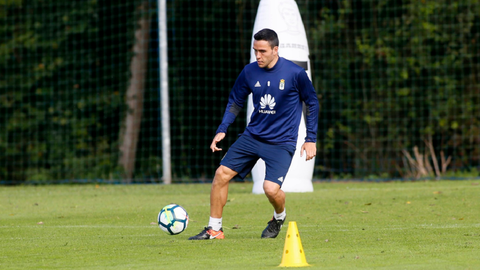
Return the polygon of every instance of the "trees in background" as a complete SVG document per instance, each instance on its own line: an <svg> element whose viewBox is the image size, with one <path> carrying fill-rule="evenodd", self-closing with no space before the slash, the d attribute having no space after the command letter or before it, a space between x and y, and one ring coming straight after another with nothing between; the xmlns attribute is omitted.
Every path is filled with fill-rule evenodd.
<svg viewBox="0 0 480 270"><path fill-rule="evenodd" d="M399 177L414 178L427 176L420 172L425 169L431 177L445 175L447 165L454 171L469 170L480 165L480 107L476 105L480 103L480 16L480 2L475 0L467 1L365 1L324 1L322 7L312 8L319 14L307 23L307 30L312 46L314 81L322 101L320 143L323 163L319 168L326 176L341 175L358 178L366 177L378 178ZM478 176L478 170L472 169L473 176ZM313 7L306 5L307 10Z"/></svg>
<svg viewBox="0 0 480 270"><path fill-rule="evenodd" d="M480 56L480 4L479 0L457 1L440 1L346 0L342 1L297 1L306 28L312 62L312 76L321 104L315 178L376 178L442 176L469 170L476 177L480 163ZM137 8L145 1L73 1L15 0L0 4L0 183L123 180L126 172L136 181L160 181L161 163L158 81L158 43L155 1L149 1L148 8L142 11ZM228 1L198 1L168 0L169 50L173 174L176 181L201 181L211 179L220 157L210 154L208 147L223 113L228 94L238 73L249 60L251 37L258 1L250 0ZM135 75L144 74L142 114L134 160L120 163L127 116L132 110L127 107L127 91ZM143 73L133 64L139 56L134 50L135 34L143 17L150 19L149 42L142 50L148 49L148 62L141 64L147 69ZM245 126L245 120L239 115L223 145L230 145Z"/></svg>

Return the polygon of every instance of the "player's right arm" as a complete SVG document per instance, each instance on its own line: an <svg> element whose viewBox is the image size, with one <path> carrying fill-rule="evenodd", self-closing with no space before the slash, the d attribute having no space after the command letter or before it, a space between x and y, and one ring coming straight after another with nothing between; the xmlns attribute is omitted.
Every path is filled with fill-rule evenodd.
<svg viewBox="0 0 480 270"><path fill-rule="evenodd" d="M213 151L211 152L222 151L222 148L217 147L217 143L218 143L225 138L225 133L221 132L219 133L217 133L213 139L211 145L210 144L210 149Z"/></svg>
<svg viewBox="0 0 480 270"><path fill-rule="evenodd" d="M222 133L226 133L228 128L233 122L244 106L245 101L248 96L251 92L246 80L245 75L245 70L242 70L235 83L230 93L229 98L224 115L222 121L217 130L215 134Z"/></svg>

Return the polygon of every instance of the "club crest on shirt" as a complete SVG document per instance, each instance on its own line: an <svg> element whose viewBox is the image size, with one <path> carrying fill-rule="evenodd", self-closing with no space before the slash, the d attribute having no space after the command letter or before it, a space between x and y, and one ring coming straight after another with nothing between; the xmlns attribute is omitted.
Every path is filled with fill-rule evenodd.
<svg viewBox="0 0 480 270"><path fill-rule="evenodd" d="M280 90L284 90L285 86L285 80L283 79L281 79L279 84L279 88Z"/></svg>

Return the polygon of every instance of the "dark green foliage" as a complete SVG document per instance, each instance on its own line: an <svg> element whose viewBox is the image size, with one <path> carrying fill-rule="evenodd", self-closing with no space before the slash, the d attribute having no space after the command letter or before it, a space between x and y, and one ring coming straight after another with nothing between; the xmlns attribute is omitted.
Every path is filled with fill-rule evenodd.
<svg viewBox="0 0 480 270"><path fill-rule="evenodd" d="M317 90L321 105L315 178L414 178L402 149L411 152L416 145L423 155L427 149L425 142L430 143L441 166L441 153L452 158L446 175L453 176L471 172L470 176L477 176L480 165L480 50L480 2L476 0L460 1L394 1L390 0L304 1L298 3L309 41L313 82ZM162 174L158 50L158 29L156 1L146 1L151 5L147 11L139 11L140 0L118 2L104 0L95 1L12 0L0 2L0 183L83 181L121 181L122 171L118 166L120 129L125 118L125 92L129 85L134 33L139 15L151 18L150 46L143 114L134 181L159 182ZM223 153L212 154L208 147L221 120L230 89L243 66L249 62L252 31L258 3L252 0L224 1L202 1L167 0L172 148L172 169L175 181L210 181ZM244 128L246 119L241 113L221 145L225 152Z"/></svg>
<svg viewBox="0 0 480 270"><path fill-rule="evenodd" d="M0 53L0 108L2 116L0 142L0 181L36 181L95 179L113 179L117 170L118 150L117 146L118 130L120 112L124 102L123 98L128 78L128 53L133 21L132 4L120 5L111 10L109 1L62 1L52 1L28 0L1 4L0 25L1 48ZM118 12L122 17L111 16Z"/></svg>
<svg viewBox="0 0 480 270"><path fill-rule="evenodd" d="M402 163L402 148L410 151L415 145L424 150L426 140L434 145L436 158L440 161L440 151L454 158L450 165L452 169L459 170L479 165L480 121L480 107L474 105L480 102L480 88L479 79L480 3L475 1L341 1L333 3L325 1L322 5L309 4L308 10L315 10L317 16L306 22L307 34L312 45L311 54L314 59L313 70L315 74L313 80L322 99L320 143L323 163L321 168L331 176L344 172L354 177L367 177L372 174L395 177L408 175Z"/></svg>

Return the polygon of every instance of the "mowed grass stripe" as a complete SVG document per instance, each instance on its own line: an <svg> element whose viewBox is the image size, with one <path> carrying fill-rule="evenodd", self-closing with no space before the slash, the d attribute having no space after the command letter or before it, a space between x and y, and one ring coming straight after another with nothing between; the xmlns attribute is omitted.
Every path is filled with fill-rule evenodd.
<svg viewBox="0 0 480 270"><path fill-rule="evenodd" d="M464 181L446 181L367 183L314 183L314 193L287 193L287 221L278 239L260 239L260 234L273 212L265 196L251 194L252 183L232 183L224 215L225 240L192 242L186 239L200 231L207 224L210 184L178 185L143 185L121 186L107 185L35 186L0 187L0 269L278 269L283 251L288 221L296 221L310 269L480 269L480 219L479 180ZM161 231L155 223L158 212L165 205L172 202L180 204L190 213L191 221L186 231L176 236L170 236Z"/></svg>

